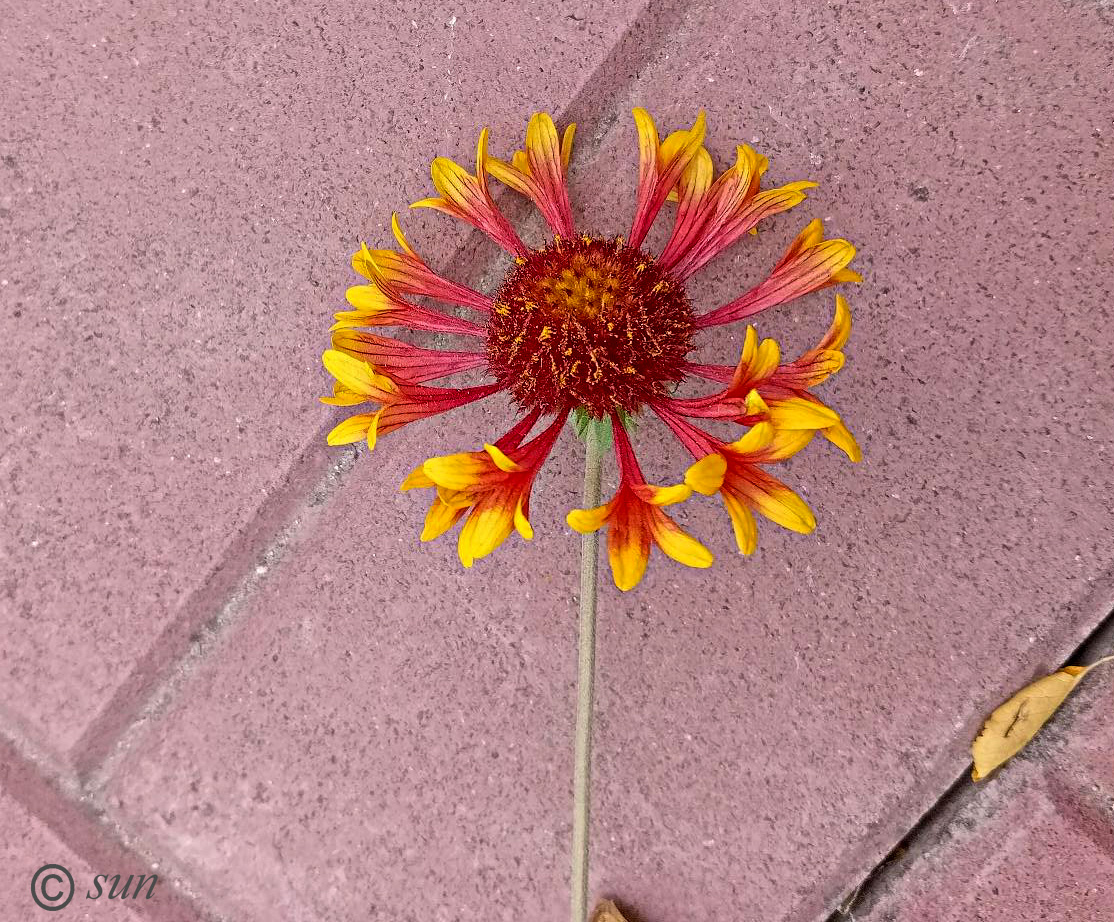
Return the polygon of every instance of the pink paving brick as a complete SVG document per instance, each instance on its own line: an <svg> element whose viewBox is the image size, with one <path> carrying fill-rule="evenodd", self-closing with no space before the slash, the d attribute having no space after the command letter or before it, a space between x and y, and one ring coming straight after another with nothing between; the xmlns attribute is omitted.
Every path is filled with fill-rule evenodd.
<svg viewBox="0 0 1114 922"><path fill-rule="evenodd" d="M917 881L902 886L896 901L867 914L855 912L860 922L1057 922L1075 919L1091 922L1110 922L1114 917L1114 855L1100 850L1089 836L1037 789L1017 793L988 820L981 823L973 834L952 845L945 854L931 859Z"/></svg>
<svg viewBox="0 0 1114 922"><path fill-rule="evenodd" d="M482 566L477 575L458 572L451 545L432 546L417 564L412 560L416 498L393 491L421 452L432 453L439 435L430 431L352 469L345 494L364 509L376 504L373 518L346 502L330 503L306 541L291 549L298 566L279 570L265 595L199 671L163 727L128 758L106 796L114 811L149 844L204 887L218 910L240 919L504 920L551 917L563 894L570 735L575 609L568 588L578 571L570 541L537 542L515 551L509 567ZM547 480L556 491L575 488L571 460L550 470ZM540 495L534 519L555 531L556 503ZM498 415L475 409L464 417L490 428ZM337 556L322 553L325 535Z"/></svg>
<svg viewBox="0 0 1114 922"><path fill-rule="evenodd" d="M323 320L343 303L346 259L362 235L381 242L390 211L428 193L428 161L438 153L471 158L478 124L488 124L504 143L520 134L527 114L541 103L560 111L600 69L642 3L573 2L556 17L547 3L483 4L222 4L219 14L166 3L113 3L20 6L9 11L0 59L6 129L0 142L2 365L10 371L0 410L7 443L0 457L3 497L0 689L5 724L47 749L82 760L106 708L130 708L166 662L186 649L190 630L215 612L256 550L248 523L327 416L314 399ZM435 263L450 256L463 237L457 233L426 251ZM646 49L630 45L616 60L614 79ZM205 582L221 566L225 583Z"/></svg>
<svg viewBox="0 0 1114 922"><path fill-rule="evenodd" d="M712 503L688 503L682 518L721 555L717 570L698 574L658 561L635 593L605 592L601 606L595 886L653 922L689 918L823 919L964 769L968 742L988 704L1061 659L1109 610L1114 545L1110 542L1112 403L1106 387L1112 339L1106 277L1112 204L1100 186L1110 143L1097 114L1111 108L1097 11L1059 7L1050 37L1045 3L954 12L947 4L877 7L867 22L846 9L799 7L747 18L727 4L697 8L632 93L676 125L707 104L715 155L753 138L772 159L774 180L819 179L813 200L714 267L697 299L710 308L774 261L802 222L817 215L862 247L851 362L827 392L861 438L867 459L857 469L820 445L792 462L790 478L814 505L821 526L813 539L761 528L760 552L750 561L734 556L724 514ZM384 440L373 461L364 458L161 721L118 766L106 792L113 814L204 884L219 908L246 919L557 919L565 915L576 544L559 522L576 491L577 452L565 441L553 481L537 492L534 544L515 542L469 573L456 568L450 543L417 549L422 503L393 489L417 458L476 445L500 430L497 405ZM626 116L601 143L599 164L582 161L574 193L599 195L600 231L621 231L633 182L634 133ZM826 295L760 320L796 348L812 344L831 314ZM638 442L651 478L676 477L678 457L651 425ZM725 357L738 350L739 335L708 348Z"/></svg>
<svg viewBox="0 0 1114 922"><path fill-rule="evenodd" d="M854 911L859 922L1058 922L1066 920L1114 921L1114 755L1114 727L1110 720L1114 699L1114 686L1097 672L1025 754L977 789L937 843L928 843L868 908Z"/></svg>
<svg viewBox="0 0 1114 922"><path fill-rule="evenodd" d="M103 880L100 894L93 883L97 873L107 873L106 869L93 869L81 856L76 855L36 818L0 787L0 900L0 919L13 920L59 918L92 922L138 922L142 917L128 907L127 901L107 899L109 883ZM68 904L56 910L60 915L50 916L32 900L31 885L38 871L46 865L60 865L70 874L74 885L73 895ZM48 906L57 906L69 892L69 885L61 871L49 870L40 876L40 896ZM132 867L132 872L139 875L149 873L149 869ZM156 882L151 899L158 899L159 886ZM124 871L124 881L128 875L123 867L112 872ZM59 880L46 880L50 875L57 875ZM87 899L91 892L98 899Z"/></svg>
<svg viewBox="0 0 1114 922"><path fill-rule="evenodd" d="M0 895L0 920L58 919L125 920L141 918L150 922L200 922L204 915L195 902L188 884L167 867L125 845L121 830L105 823L85 793L66 783L60 784L48 777L52 773L48 765L26 756L8 741L0 738ZM46 917L31 896L33 882L44 906L64 915ZM72 897L63 905L70 892L69 879L73 880ZM47 865L60 865L64 871L52 867L39 873Z"/></svg>

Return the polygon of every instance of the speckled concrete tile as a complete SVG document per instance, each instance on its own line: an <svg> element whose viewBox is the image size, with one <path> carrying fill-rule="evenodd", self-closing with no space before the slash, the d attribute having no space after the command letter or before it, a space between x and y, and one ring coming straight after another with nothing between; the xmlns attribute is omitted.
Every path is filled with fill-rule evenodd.
<svg viewBox="0 0 1114 922"><path fill-rule="evenodd" d="M814 199L708 271L692 294L709 308L770 264L807 217L860 244L865 286L850 297L857 317L848 366L826 390L862 441L867 460L855 468L821 445L792 462L788 477L814 505L821 527L809 539L761 527L759 553L749 561L733 555L725 517L713 502L689 503L681 516L720 556L717 570L695 573L658 560L633 594L603 593L594 884L653 922L693 917L820 920L964 769L967 744L989 702L1064 656L1110 605L1111 426L1109 282L1111 198L1101 179L1109 150L1108 34L1087 6L877 5L868 21L849 7L795 7L767 17L725 3L696 8L633 94L672 127L706 104L720 161L736 141L752 141L771 157L773 178L820 180ZM498 428L496 407L385 440L373 463L362 458L327 509L162 720L121 765L106 791L113 813L204 881L220 904L244 918L555 919L564 915L573 629L571 593L577 545L558 523L575 490L575 450L561 447L553 489L538 491L539 537L463 574L446 546L416 550L421 502L392 488L422 453L474 445ZM600 164L581 163L578 194L598 196L596 230L620 231L633 178L633 131L625 117L600 144ZM759 319L794 347L810 345L831 316L827 294ZM678 469L667 442L649 425L637 440L649 474L664 480ZM738 349L739 336L708 345L724 357Z"/></svg>
<svg viewBox="0 0 1114 922"><path fill-rule="evenodd" d="M1023 755L981 786L978 794L958 813L938 841L925 843L870 905L857 908L854 915L862 922L1042 922L1073 919L1103 922L1114 920L1114 727L1110 721L1114 700L1114 687L1097 672Z"/></svg>
<svg viewBox="0 0 1114 922"><path fill-rule="evenodd" d="M39 820L30 814L0 786L0 900L0 917L12 920L60 918L93 922L137 922L143 917L130 909L128 900L107 898L111 883L102 880L99 894L94 881L95 875L123 873L123 883L128 877L128 868L92 868L82 856L76 855ZM70 891L69 884L58 870L48 870L38 876L38 893L43 902L63 915L50 916L32 900L32 883L40 869L47 865L59 865L69 873L73 881L73 895L67 904L60 905ZM148 887L152 899L157 899L159 892L157 882L153 890ZM133 867L132 873L142 875L145 870ZM59 879L47 880L55 874ZM89 900L90 893L98 898Z"/></svg>
<svg viewBox="0 0 1114 922"><path fill-rule="evenodd" d="M5 20L0 68L6 128L0 141L0 362L9 371L0 416L7 437L0 458L3 492L0 695L7 724L57 754L67 753L214 568L225 563L239 533L327 415L312 393L326 318L343 303L346 259L361 237L382 241L390 212L427 193L429 160L437 153L472 158L478 125L489 124L503 144L518 136L534 107L565 107L602 63L642 2L568 2L555 16L549 3L225 4L219 8L114 2L15 6ZM452 255L462 235L445 234L428 252L435 263Z"/></svg>

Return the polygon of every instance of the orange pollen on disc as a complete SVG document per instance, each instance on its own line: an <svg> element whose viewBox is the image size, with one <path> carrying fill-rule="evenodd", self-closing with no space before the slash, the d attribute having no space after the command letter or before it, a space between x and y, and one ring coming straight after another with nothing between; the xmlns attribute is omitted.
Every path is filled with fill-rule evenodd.
<svg viewBox="0 0 1114 922"><path fill-rule="evenodd" d="M622 238L604 239L584 235L573 239L556 239L552 245L517 258L495 296L486 343L491 370L523 407L549 413L580 405L597 417L620 409L632 415L683 377L680 366L692 347L694 312L681 284L664 273L649 255L623 244Z"/></svg>

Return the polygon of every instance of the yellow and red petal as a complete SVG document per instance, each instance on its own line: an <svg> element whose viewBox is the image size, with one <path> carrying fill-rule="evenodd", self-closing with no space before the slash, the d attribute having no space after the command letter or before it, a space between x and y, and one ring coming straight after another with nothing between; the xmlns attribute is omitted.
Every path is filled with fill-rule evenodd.
<svg viewBox="0 0 1114 922"><path fill-rule="evenodd" d="M861 281L861 276L846 267L855 254L855 247L843 238L823 240L823 223L816 219L802 231L766 280L735 300L697 318L696 326L702 328L730 323L753 315L765 309L844 281Z"/></svg>
<svg viewBox="0 0 1114 922"><path fill-rule="evenodd" d="M660 507L691 497L692 487L685 483L670 487L658 487L646 484L621 420L613 416L612 425L615 452L620 468L620 485L615 495L607 504L591 509L572 510L566 518L571 528L582 533L593 532L606 525L609 561L615 585L625 592L639 583L645 571L651 547L656 543L670 557L689 566L702 567L710 565L712 557L705 547L682 530Z"/></svg>
<svg viewBox="0 0 1114 922"><path fill-rule="evenodd" d="M529 521L527 504L529 498L524 496L520 498L516 505L514 515L514 525L515 529L524 540L532 540L534 536L533 529Z"/></svg>
<svg viewBox="0 0 1114 922"><path fill-rule="evenodd" d="M438 486L457 491L468 491L488 488L507 479L507 474L496 466L489 455L482 451L460 453L428 459L423 465L424 473Z"/></svg>
<svg viewBox="0 0 1114 922"><path fill-rule="evenodd" d="M671 518L656 508L650 518L653 541L670 558L686 566L697 568L706 568L711 566L715 558L704 545L686 532Z"/></svg>
<svg viewBox="0 0 1114 922"><path fill-rule="evenodd" d="M529 522L529 495L535 478L567 420L567 413L557 416L551 425L527 444L519 444L538 419L538 413L529 413L495 444L485 445L483 450L428 459L421 467L421 475L412 474L417 485L428 483L436 486L438 499L444 506L461 514L471 509L458 540L458 556L465 567L495 550L515 530L526 540L533 538L533 530ZM438 522L448 518L448 512L441 512Z"/></svg>
<svg viewBox="0 0 1114 922"><path fill-rule="evenodd" d="M398 393L398 385L388 377L377 372L367 362L335 349L330 349L323 353L322 360L325 367L348 392L364 396L377 402L386 402Z"/></svg>
<svg viewBox="0 0 1114 922"><path fill-rule="evenodd" d="M453 490L440 486L436 486L436 492L439 499L446 505L455 509L462 509L466 510L473 506L477 500L477 494L467 491Z"/></svg>
<svg viewBox="0 0 1114 922"><path fill-rule="evenodd" d="M532 200L556 235L570 238L575 233L568 193L566 176L575 126L571 125L566 128L563 138L559 138L555 124L547 113L533 113L528 125L524 150L515 151L510 163L492 159L489 163L490 174L501 182Z"/></svg>
<svg viewBox="0 0 1114 922"><path fill-rule="evenodd" d="M473 322L416 305L399 296L390 295L378 284L352 286L346 290L346 299L356 310L336 314L337 323L333 329L343 329L355 327L402 326L417 330L484 338L487 330Z"/></svg>
<svg viewBox="0 0 1114 922"><path fill-rule="evenodd" d="M384 407L378 426L378 435L385 435L413 422L443 413L485 398L501 390L501 384L495 384L466 388L433 388L404 384L400 384L398 393Z"/></svg>
<svg viewBox="0 0 1114 922"><path fill-rule="evenodd" d="M425 518L420 538L421 542L429 542L443 535L453 527L465 514L467 507L453 507L443 502L440 497L435 495Z"/></svg>
<svg viewBox="0 0 1114 922"><path fill-rule="evenodd" d="M745 555L753 553L757 545L757 528L754 516L747 504L734 494L727 492L722 492L721 497L732 524L733 532L739 552Z"/></svg>
<svg viewBox="0 0 1114 922"><path fill-rule="evenodd" d="M335 426L328 434L326 438L327 444L334 446L344 445L364 441L367 437L369 430L376 422L379 412L369 414L358 414L347 418Z"/></svg>
<svg viewBox="0 0 1114 922"><path fill-rule="evenodd" d="M678 253L683 253L694 247L702 237L709 219L708 212L711 206L709 194L714 176L714 167L711 157L705 149L701 148L683 171L675 191L670 193L669 199L677 198L678 206L671 237L658 260L660 265L677 278L681 278L673 269Z"/></svg>
<svg viewBox="0 0 1114 922"><path fill-rule="evenodd" d="M723 487L723 492L730 493L770 520L790 530L805 534L814 530L816 525L815 517L805 502L785 484L754 465L733 465L729 463L728 474Z"/></svg>
<svg viewBox="0 0 1114 922"><path fill-rule="evenodd" d="M334 349L365 361L395 381L417 384L485 366L487 362L485 353L427 349L387 337L365 332L343 330L333 333L332 344ZM334 394L338 399L344 395Z"/></svg>
<svg viewBox="0 0 1114 922"><path fill-rule="evenodd" d="M368 427L366 438L366 444L370 452L375 449L380 432L379 427L386 412L387 408L383 408L375 413Z"/></svg>
<svg viewBox="0 0 1114 922"><path fill-rule="evenodd" d="M658 405L672 412L695 418L720 419L732 419L748 426L767 418L770 412L761 395L771 367L777 368L779 348L774 340L768 339L756 345L756 335L749 327L742 356L725 389L704 396L680 399L660 397ZM715 376L721 381L729 370L724 366L702 366L689 364L687 368L694 373L709 377ZM787 393L777 392L779 396L791 396ZM703 369L709 369L711 373L705 374Z"/></svg>
<svg viewBox="0 0 1114 922"><path fill-rule="evenodd" d="M638 133L640 162L636 211L629 237L630 247L640 246L668 195L678 183L682 174L703 146L705 131L705 116L702 109L691 129L673 132L661 143L652 117L643 108L635 108L633 113Z"/></svg>
<svg viewBox="0 0 1114 922"><path fill-rule="evenodd" d="M613 501L588 509L574 509L569 512L566 517L567 524L575 531L581 534L586 534L596 531L604 525L608 518L613 507Z"/></svg>
<svg viewBox="0 0 1114 922"><path fill-rule="evenodd" d="M572 150L576 127L576 123L570 123L565 129L562 135L561 144L561 158L564 169L567 173L571 159Z"/></svg>
<svg viewBox="0 0 1114 922"><path fill-rule="evenodd" d="M352 258L352 268L367 280L401 295L416 294L486 312L491 310L491 299L472 289L446 279L431 270L409 247L401 253L385 249L370 250L365 244ZM393 220L396 236L402 235L395 216Z"/></svg>
<svg viewBox="0 0 1114 922"><path fill-rule="evenodd" d="M821 429L820 433L834 445L842 450L852 462L857 463L862 460L862 453L860 447L846 425L841 422L835 425Z"/></svg>
<svg viewBox="0 0 1114 922"><path fill-rule="evenodd" d="M498 159L492 158L487 165L491 176L514 191L533 200L535 188L529 177L529 167L524 151L516 151L509 163Z"/></svg>
<svg viewBox="0 0 1114 922"><path fill-rule="evenodd" d="M736 394L746 394L767 380L778 368L780 361L780 348L777 342L770 337L759 341L757 332L753 326L748 325L745 335L743 348L740 359L731 381L730 390Z"/></svg>
<svg viewBox="0 0 1114 922"><path fill-rule="evenodd" d="M476 559L480 559L490 554L504 542L513 530L518 498L498 494L486 496L479 501L469 514L458 538L458 556L463 566L471 567Z"/></svg>
<svg viewBox="0 0 1114 922"><path fill-rule="evenodd" d="M608 557L613 580L617 588L624 592L636 587L643 577L648 564L651 542L649 530L643 526L628 523L626 527L614 526L609 529L607 537Z"/></svg>
<svg viewBox="0 0 1114 922"><path fill-rule="evenodd" d="M574 233L565 178L565 162L562 155L562 145L552 118L546 113L536 113L528 124L525 150L532 177L536 181L549 210L563 219L558 227L554 227L555 232L567 235Z"/></svg>
<svg viewBox="0 0 1114 922"><path fill-rule="evenodd" d="M776 428L794 430L813 430L824 429L839 423L840 419L839 414L815 398L799 396L792 396L786 398L770 399L769 404L771 421Z"/></svg>
<svg viewBox="0 0 1114 922"><path fill-rule="evenodd" d="M656 507L671 505L682 502L692 496L693 489L685 483L665 487L646 484L633 484L631 488L635 495L646 504Z"/></svg>
<svg viewBox="0 0 1114 922"><path fill-rule="evenodd" d="M720 176L700 198L689 215L679 210L673 233L661 256L661 264L676 278L683 281L746 233L753 232L762 220L795 206L806 198L805 191L817 185L806 181L790 183L780 188L760 192L760 179L769 162L747 145L737 147L736 164ZM683 203L683 193L677 197Z"/></svg>
<svg viewBox="0 0 1114 922"><path fill-rule="evenodd" d="M802 391L821 383L845 365L845 357L841 350L848 340L851 330L851 315L846 299L840 295L836 295L836 314L829 329L816 347L807 351L794 361L780 365L774 374L770 377L769 384L774 387Z"/></svg>
<svg viewBox="0 0 1114 922"><path fill-rule="evenodd" d="M329 349L323 355L323 364L347 390L383 405L381 410L374 416L375 423L367 432L369 447L374 447L376 437L393 431L410 422L438 414L484 398L502 389L502 385L495 384L466 388L436 388L397 382L375 370L369 363L335 349ZM346 428L343 423L330 434L330 439L344 437L347 442L353 441L351 424Z"/></svg>
<svg viewBox="0 0 1114 922"><path fill-rule="evenodd" d="M525 151L530 172L538 191L539 205L555 233L569 237L574 233L565 175L566 161L563 156L562 145L552 118L546 113L536 113L531 119L527 129Z"/></svg>
<svg viewBox="0 0 1114 922"><path fill-rule="evenodd" d="M484 449L495 466L501 471L507 473L516 473L524 470L522 465L508 457L497 445L485 444Z"/></svg>
<svg viewBox="0 0 1114 922"><path fill-rule="evenodd" d="M684 481L693 491L709 497L718 492L723 483L727 467L727 462L724 456L718 452L711 452L695 462L685 471Z"/></svg>
<svg viewBox="0 0 1114 922"><path fill-rule="evenodd" d="M755 453L753 460L758 463L768 464L783 461L795 455L805 448L814 438L817 430L802 429L798 430L778 429L774 433L773 438L761 449Z"/></svg>
<svg viewBox="0 0 1114 922"><path fill-rule="evenodd" d="M833 374L842 369L845 363L844 353L831 349L812 349L793 362L781 365L771 379L772 384L791 389L806 389L820 384Z"/></svg>
<svg viewBox="0 0 1114 922"><path fill-rule="evenodd" d="M434 158L431 168L431 176L439 197L426 198L414 203L411 208L427 207L441 211L475 226L516 256L525 256L528 251L509 222L495 204L487 186L487 158L486 149L488 132L486 128L481 131L477 147L475 176L451 160L443 157Z"/></svg>
<svg viewBox="0 0 1114 922"><path fill-rule="evenodd" d="M433 488L437 485L428 476L425 472L423 465L420 465L410 472L399 487L400 491L407 491L411 489L422 488Z"/></svg>
<svg viewBox="0 0 1114 922"><path fill-rule="evenodd" d="M852 316L847 300L843 295L837 294L835 298L836 308L833 321L826 335L817 346L817 350L841 350L848 340L852 329Z"/></svg>
<svg viewBox="0 0 1114 922"><path fill-rule="evenodd" d="M369 402L369 397L351 390L338 381L334 380L332 396L318 398L320 402L327 405L345 407L358 405Z"/></svg>
<svg viewBox="0 0 1114 922"><path fill-rule="evenodd" d="M647 566L651 548L655 543L669 557L687 566L703 568L711 565L713 558L707 548L689 535L658 507L650 504L638 497L634 491L621 486L607 521L608 529L607 541L609 562L615 584L622 592L633 588L641 581Z"/></svg>
<svg viewBox="0 0 1114 922"><path fill-rule="evenodd" d="M734 455L749 461L754 459L769 446L775 435L776 429L770 421L764 421L752 426L744 435L734 442L725 446L725 450Z"/></svg>

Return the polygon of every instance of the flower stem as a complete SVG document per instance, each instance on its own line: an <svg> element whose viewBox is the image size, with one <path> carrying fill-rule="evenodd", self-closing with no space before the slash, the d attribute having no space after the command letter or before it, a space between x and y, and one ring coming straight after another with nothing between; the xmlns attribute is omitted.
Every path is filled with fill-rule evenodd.
<svg viewBox="0 0 1114 922"><path fill-rule="evenodd" d="M571 888L571 922L587 922L588 900L591 752L594 690L595 636L598 596L598 531L582 535L582 553L579 610L577 703L575 737ZM607 419L589 419L584 438L586 447L583 495L583 508L594 508L601 503L601 473L608 423Z"/></svg>

